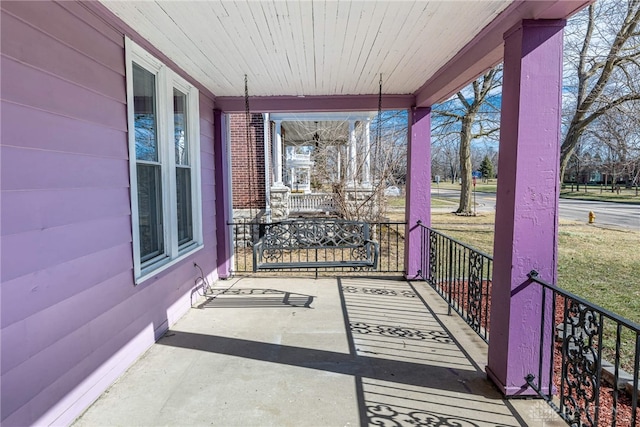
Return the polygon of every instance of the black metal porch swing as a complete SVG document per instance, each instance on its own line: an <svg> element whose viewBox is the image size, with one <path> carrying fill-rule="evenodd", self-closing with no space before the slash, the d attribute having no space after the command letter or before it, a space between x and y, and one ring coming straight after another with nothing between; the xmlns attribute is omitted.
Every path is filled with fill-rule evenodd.
<svg viewBox="0 0 640 427"><path fill-rule="evenodd" d="M357 270L377 270L380 244L370 239L370 227L367 222L325 218L291 219L261 224L259 236L253 243L253 271L284 269L315 269L317 278L318 268L331 269L351 268ZM255 158L250 138L249 128L251 121L248 86L248 78L245 73L245 120L249 175L249 192L254 196L253 185L255 178ZM381 117L382 76L381 74L378 104L378 123ZM376 145L376 159L380 144L380 130L378 125ZM250 197L250 211L253 219L255 196Z"/></svg>

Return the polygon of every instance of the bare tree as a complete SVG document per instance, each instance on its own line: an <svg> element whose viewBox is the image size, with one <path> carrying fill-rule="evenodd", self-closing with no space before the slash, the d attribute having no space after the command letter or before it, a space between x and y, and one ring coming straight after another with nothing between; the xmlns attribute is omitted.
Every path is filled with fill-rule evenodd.
<svg viewBox="0 0 640 427"><path fill-rule="evenodd" d="M459 147L460 143L459 132L456 131L445 134L434 134L432 142L432 170L435 175L440 175L445 178L450 180L452 184L457 180L460 168L459 157Z"/></svg>
<svg viewBox="0 0 640 427"><path fill-rule="evenodd" d="M607 184L611 184L611 192L615 191L619 182L623 180L625 184L638 186L638 180L640 161L640 116L636 113L640 107L640 101L622 105L610 110L593 123L585 133L585 139L595 141L595 151L600 161L601 172L606 175L603 180Z"/></svg>
<svg viewBox="0 0 640 427"><path fill-rule="evenodd" d="M566 93L565 100L570 99L570 95L574 95L571 107L565 109L567 130L561 148L560 171L560 179L563 179L570 159L587 127L611 110L625 103L640 99L640 88L638 76L640 76L640 33L638 27L640 19L640 0L602 0L591 5L584 11L579 13L568 23L565 47L567 63L565 73L565 86L575 90Z"/></svg>
<svg viewBox="0 0 640 427"><path fill-rule="evenodd" d="M501 87L502 77L502 65L493 68L473 82L466 88L459 92L450 100L436 107L434 113L436 125L433 130L435 134L444 133L445 135L453 129L457 129L459 133L459 157L461 184L459 207L455 213L467 215L473 213L472 198L472 169L471 144L474 139L495 137L499 130L499 109L497 93Z"/></svg>
<svg viewBox="0 0 640 427"><path fill-rule="evenodd" d="M571 182L572 192L574 181L576 185L575 190L579 192L583 183L585 193L587 190L587 184L590 182L592 173L598 157L593 154L599 152L600 142L592 138L585 138L583 137L575 149L567 166L567 170L566 174Z"/></svg>
<svg viewBox="0 0 640 427"><path fill-rule="evenodd" d="M396 185L403 186L406 182L407 169L408 117L408 110L390 110L381 112L380 116L373 119L371 130L372 133L371 138L373 154L372 169L375 176L385 180L385 185Z"/></svg>

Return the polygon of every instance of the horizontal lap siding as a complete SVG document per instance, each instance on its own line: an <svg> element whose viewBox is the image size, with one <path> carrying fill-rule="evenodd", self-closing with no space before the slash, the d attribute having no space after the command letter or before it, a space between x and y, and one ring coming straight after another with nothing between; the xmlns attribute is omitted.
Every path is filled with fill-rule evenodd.
<svg viewBox="0 0 640 427"><path fill-rule="evenodd" d="M3 195L2 203L12 208L2 215L1 229L2 235L9 235L38 230L44 230L78 223L95 221L99 219L126 216L130 215L129 198L129 190L128 185L121 188L101 188L99 192L94 188L75 188L47 189L27 191L6 191Z"/></svg>
<svg viewBox="0 0 640 427"><path fill-rule="evenodd" d="M29 115L38 126L12 126L2 130L3 144L8 145L29 148L89 155L116 158L128 160L128 150L126 140L126 129L110 129L98 124L67 117L44 110L39 110L29 107L7 102L3 102L1 106L3 121L10 123L21 120L25 115ZM114 140L120 140L121 144L115 144Z"/></svg>
<svg viewBox="0 0 640 427"><path fill-rule="evenodd" d="M18 147L10 147L4 146L2 153L2 170L3 186L4 191L14 190L20 191L41 189L115 187L128 187L128 160L55 152L44 150L35 150Z"/></svg>
<svg viewBox="0 0 640 427"><path fill-rule="evenodd" d="M3 54L12 58L19 62L27 62L32 67L74 84L96 92L108 98L114 98L122 103L126 102L125 92L122 87L123 70L118 68L113 69L80 52L75 48L53 38L39 29L29 25L12 15L6 14L2 22L4 32L5 31L15 35L11 38L3 41ZM111 43L111 48L115 57L119 57L121 46ZM50 51L55 51L57 55L49 55ZM30 49L23 49L26 44ZM103 39L103 44L108 41Z"/></svg>
<svg viewBox="0 0 640 427"><path fill-rule="evenodd" d="M123 34L107 21L94 15L78 2L1 2L2 9L2 124L1 128L2 246L0 324L2 328L1 412L3 426L70 422L168 327L188 309L196 276L193 261L201 266L211 281L215 279L215 214L213 157L213 100L200 95L203 209L205 248L179 264L134 287L133 271Z"/></svg>
<svg viewBox="0 0 640 427"><path fill-rule="evenodd" d="M2 61L2 80L16 82L12 84L3 84L2 91L3 100L9 101L39 109L57 113L72 118L86 121L117 129L126 130L126 105L121 101L103 95L69 81L63 80L56 76L3 56ZM124 76L121 84L124 84Z"/></svg>

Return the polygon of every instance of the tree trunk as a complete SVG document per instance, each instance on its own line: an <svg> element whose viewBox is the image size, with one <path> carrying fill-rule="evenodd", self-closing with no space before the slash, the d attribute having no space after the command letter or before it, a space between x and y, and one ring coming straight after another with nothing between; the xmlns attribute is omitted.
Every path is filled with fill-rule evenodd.
<svg viewBox="0 0 640 427"><path fill-rule="evenodd" d="M461 179L462 183L461 188L459 206L456 213L468 215L473 213L472 196L472 175L471 152L471 127L475 117L475 114L468 114L462 119L460 146L460 151Z"/></svg>
<svg viewBox="0 0 640 427"><path fill-rule="evenodd" d="M450 167L451 184L455 184L456 177L456 173L454 165L450 165L449 167Z"/></svg>
<svg viewBox="0 0 640 427"><path fill-rule="evenodd" d="M576 132L573 128L570 128L561 147L560 160L560 175L559 177L561 186L564 181L565 173L572 155L574 151L580 137L580 133Z"/></svg>

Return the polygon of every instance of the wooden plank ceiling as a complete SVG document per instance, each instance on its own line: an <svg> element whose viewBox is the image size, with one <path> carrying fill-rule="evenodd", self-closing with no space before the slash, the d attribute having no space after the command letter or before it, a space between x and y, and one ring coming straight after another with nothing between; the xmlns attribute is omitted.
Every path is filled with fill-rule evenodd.
<svg viewBox="0 0 640 427"><path fill-rule="evenodd" d="M426 0L412 1L335 1L265 0L261 1L103 1L104 5L217 96L238 97L244 95L244 74L248 76L252 96L296 96L373 95L378 93L379 75L383 74L383 93L388 94L413 94L514 0L441 1Z"/></svg>

